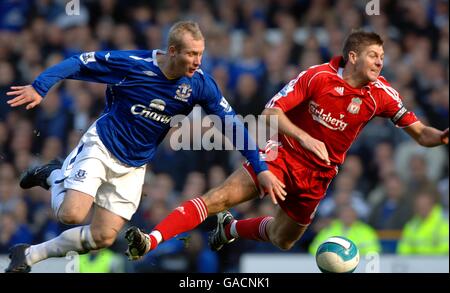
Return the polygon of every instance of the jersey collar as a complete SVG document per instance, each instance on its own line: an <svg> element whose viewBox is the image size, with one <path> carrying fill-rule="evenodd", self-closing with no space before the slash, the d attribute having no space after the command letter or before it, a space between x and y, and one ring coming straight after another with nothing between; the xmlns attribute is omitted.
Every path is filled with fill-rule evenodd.
<svg viewBox="0 0 450 293"><path fill-rule="evenodd" d="M153 63L156 67L160 68L159 67L157 59L157 55L159 54L166 55L166 51L161 50L159 49L155 49L157 50L153 50L152 55Z"/></svg>

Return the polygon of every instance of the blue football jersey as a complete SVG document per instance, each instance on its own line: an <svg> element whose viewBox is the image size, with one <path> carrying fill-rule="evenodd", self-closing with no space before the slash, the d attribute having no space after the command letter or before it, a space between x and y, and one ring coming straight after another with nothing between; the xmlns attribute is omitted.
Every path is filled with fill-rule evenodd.
<svg viewBox="0 0 450 293"><path fill-rule="evenodd" d="M159 50L148 51L140 50L131 51L108 51L90 52L69 58L49 68L37 77L32 85L43 98L54 84L63 79L72 79L104 83L107 84L106 95L106 106L103 114L97 121L97 129L100 139L112 154L122 162L130 166L141 166L152 161L157 147L170 129L170 121L174 115L188 115L196 104L200 105L207 114L218 115L224 123L227 115L235 117L235 113L226 101L214 80L208 75L199 70L190 78L185 76L177 79L167 79L158 66L156 55L165 53ZM245 147L241 152L248 160L257 173L267 169L265 162L260 159L256 145L241 122L237 119L232 119L234 134L235 137L237 129L244 130Z"/></svg>

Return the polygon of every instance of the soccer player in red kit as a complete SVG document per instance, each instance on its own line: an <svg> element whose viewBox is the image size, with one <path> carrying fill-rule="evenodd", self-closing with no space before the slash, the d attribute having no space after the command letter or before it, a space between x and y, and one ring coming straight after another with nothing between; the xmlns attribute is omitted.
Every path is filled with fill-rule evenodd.
<svg viewBox="0 0 450 293"><path fill-rule="evenodd" d="M270 142L266 150L266 155L276 154L276 159L267 162L269 168L285 185L286 197L277 192L270 194L272 200L280 206L275 217L261 217L237 221L226 209L258 196L257 179L254 172L249 164L236 171L220 186L199 197L184 203L170 214L149 234L145 234L135 227L130 228L126 235L129 245L128 253L131 259L136 259L157 246L159 242L194 228L208 216L219 213L217 226L210 236L209 242L212 250L218 250L238 237L262 241L269 241L282 250L290 249L303 234L313 218L318 205L324 196L331 181L337 174L339 165L343 163L346 153L366 124L376 116L388 118L398 127L405 131L422 146L431 147L448 143L448 127L444 132L422 124L415 115L403 106L401 97L380 74L384 60L383 41L378 34L372 32L354 31L346 39L343 50L343 56L334 57L329 63L313 66L302 72L267 103L262 115L277 115L280 136L278 142Z"/></svg>

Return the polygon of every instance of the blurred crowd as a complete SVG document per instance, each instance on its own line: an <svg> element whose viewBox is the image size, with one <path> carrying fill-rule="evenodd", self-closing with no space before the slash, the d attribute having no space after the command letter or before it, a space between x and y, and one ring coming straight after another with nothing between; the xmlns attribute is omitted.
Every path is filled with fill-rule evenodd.
<svg viewBox="0 0 450 293"><path fill-rule="evenodd" d="M366 15L365 5L369 1L325 0L212 0L166 0L162 1L88 0L2 0L0 7L0 253L6 253L9 246L19 242L36 243L51 239L68 227L56 222L50 207L50 193L40 188L21 190L18 185L19 174L30 166L45 163L56 157L64 158L74 147L84 132L103 110L105 85L67 80L53 88L40 106L30 111L9 108L6 93L11 85L28 85L46 68L72 55L96 50L165 49L168 30L175 21L189 19L199 23L206 40L206 49L201 67L215 78L223 93L237 113L259 115L267 101L291 79L310 66L326 62L334 55L339 55L345 36L354 28L363 28L377 32L385 39L385 66L382 73L404 99L404 104L426 124L442 129L448 128L449 92L449 41L448 0L380 0L380 15ZM370 252L409 254L448 254L448 147L423 149L389 120L375 118L368 125L348 153L347 159L320 206L314 221L304 238L293 248L291 252L312 252L327 236L340 235L352 238L363 254ZM198 196L219 184L243 162L237 151L173 151L167 138L160 147L152 165L148 166L141 205L131 222L148 231L182 201ZM212 216L196 230L164 243L142 260L134 263L127 262L122 255L126 245L121 237L110 250L85 256L81 263L87 272L96 265L106 271L149 272L231 272L238 271L240 255L247 252L280 252L269 244L241 240L227 246L219 253L212 253L207 246L207 233L216 223ZM275 213L276 207L267 199L250 201L231 210L238 219Z"/></svg>

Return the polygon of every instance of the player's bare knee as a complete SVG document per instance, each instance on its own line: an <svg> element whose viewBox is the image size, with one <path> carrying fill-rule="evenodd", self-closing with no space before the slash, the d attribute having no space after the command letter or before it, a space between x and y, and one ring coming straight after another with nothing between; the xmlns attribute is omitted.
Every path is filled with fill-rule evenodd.
<svg viewBox="0 0 450 293"><path fill-rule="evenodd" d="M99 229L93 228L92 231L92 236L98 248L104 248L108 247L112 245L116 239L117 235L116 231L112 229Z"/></svg>
<svg viewBox="0 0 450 293"><path fill-rule="evenodd" d="M59 221L65 224L73 225L74 224L79 224L83 223L85 216L81 213L80 213L78 209L70 207L66 207L62 206L61 207L58 211L58 212L57 216Z"/></svg>
<svg viewBox="0 0 450 293"><path fill-rule="evenodd" d="M230 201L227 188L222 186L217 188L216 188L207 193L204 198L203 198L207 207L209 213L211 214L215 214L230 208Z"/></svg>
<svg viewBox="0 0 450 293"><path fill-rule="evenodd" d="M231 186L225 185L221 187L219 191L220 195L218 196L220 199L222 211L225 210L229 209L234 206L234 204L232 200L232 193L235 192L235 188L234 190Z"/></svg>
<svg viewBox="0 0 450 293"><path fill-rule="evenodd" d="M292 237L292 235L287 236L287 235L278 231L275 226L271 225L269 228L269 238L273 244L277 247L282 250L290 250L301 237L301 235Z"/></svg>
<svg viewBox="0 0 450 293"><path fill-rule="evenodd" d="M272 243L280 249L285 251L289 250L293 247L296 242L296 241L287 240L283 239L275 239L271 241L273 242Z"/></svg>

